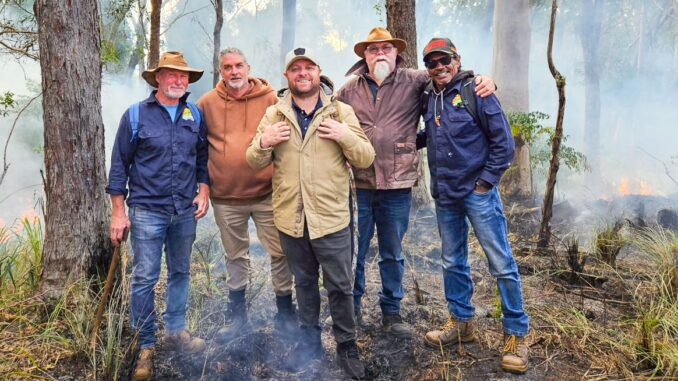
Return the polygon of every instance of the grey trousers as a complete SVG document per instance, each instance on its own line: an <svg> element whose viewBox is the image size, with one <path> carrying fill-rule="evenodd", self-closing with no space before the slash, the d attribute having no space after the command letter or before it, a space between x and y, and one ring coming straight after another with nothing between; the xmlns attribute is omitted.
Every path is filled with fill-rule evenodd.
<svg viewBox="0 0 678 381"><path fill-rule="evenodd" d="M303 238L294 238L280 231L280 240L282 248L288 260L289 267L294 275L297 301L299 309L299 319L302 326L313 327L319 325L320 303L320 294L318 284L320 267L323 273L323 286L328 291L329 307L333 322L333 331L335 339L338 343L355 340L356 336L353 303L353 288L351 240L349 227L317 239L311 240L305 226Z"/></svg>

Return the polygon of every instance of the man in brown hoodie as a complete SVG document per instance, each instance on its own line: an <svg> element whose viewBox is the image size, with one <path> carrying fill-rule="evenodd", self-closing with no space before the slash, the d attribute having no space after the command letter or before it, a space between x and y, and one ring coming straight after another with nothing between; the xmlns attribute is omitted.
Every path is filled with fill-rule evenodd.
<svg viewBox="0 0 678 381"><path fill-rule="evenodd" d="M271 276L278 312L275 318L275 326L281 333L289 335L296 330L296 315L292 300L293 279L286 258L281 249L277 230L274 224L271 198L273 169L272 164L260 171L253 170L246 162L246 151L268 106L277 103L277 97L272 87L264 80L249 76L250 68L242 51L236 48L226 48L220 52L220 71L222 79L215 88L201 97L197 103L204 113L208 131L209 153L208 168L210 179L210 194L216 222L219 227L226 256L226 265L228 276L229 300L228 305L230 324L219 332L217 340L226 341L247 330L248 324L245 295L250 270L248 222L251 217L255 224L260 242L271 256Z"/></svg>

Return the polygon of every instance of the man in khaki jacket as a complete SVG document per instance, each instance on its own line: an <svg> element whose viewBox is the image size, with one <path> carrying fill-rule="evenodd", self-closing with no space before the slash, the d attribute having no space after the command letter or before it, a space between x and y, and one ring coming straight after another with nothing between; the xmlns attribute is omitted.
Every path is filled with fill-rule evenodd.
<svg viewBox="0 0 678 381"><path fill-rule="evenodd" d="M212 202L216 222L219 227L226 256L227 284L229 291L228 311L230 324L218 332L217 341L227 341L247 330L248 324L245 293L250 274L249 241L248 224L250 217L255 223L259 240L271 257L271 276L278 311L274 320L276 329L288 337L296 332L297 321L292 299L293 280L285 257L280 246L278 232L273 222L273 211L271 202L273 167L269 165L259 172L251 169L245 159L245 153L267 108L277 102L275 91L265 80L250 76L250 67L242 51L236 48L226 48L220 52L220 71L222 79L213 90L202 96L197 102L204 114L208 132L209 152L210 198Z"/></svg>
<svg viewBox="0 0 678 381"><path fill-rule="evenodd" d="M320 267L323 272L323 282L328 295L339 364L348 375L355 378L364 378L365 371L357 351L352 290L352 257L349 227L349 167L366 168L373 162L374 152L351 107L336 100L331 94L321 91L320 68L314 56L306 48L296 48L287 55L285 76L288 81L289 90L277 105L269 107L247 152L247 160L253 168L265 168L272 162L274 166L273 187L274 222L279 231L282 247L294 276L301 328L299 341L288 360L288 366L295 370L302 368L308 361L322 356L319 321L320 299L318 284Z"/></svg>

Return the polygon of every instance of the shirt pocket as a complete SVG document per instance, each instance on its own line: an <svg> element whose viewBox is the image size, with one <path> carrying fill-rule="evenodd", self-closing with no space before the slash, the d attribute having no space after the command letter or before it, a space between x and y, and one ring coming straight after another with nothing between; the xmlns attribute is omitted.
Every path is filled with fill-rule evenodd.
<svg viewBox="0 0 678 381"><path fill-rule="evenodd" d="M202 139L200 135L200 126L196 122L191 123L179 124L180 144L184 152L192 155L196 153L196 148L198 141Z"/></svg>
<svg viewBox="0 0 678 381"><path fill-rule="evenodd" d="M447 124L445 128L447 134L452 137L463 137L473 133L476 128L474 120L470 114L463 108L455 109L445 115Z"/></svg>
<svg viewBox="0 0 678 381"><path fill-rule="evenodd" d="M138 140L139 138L138 149L145 151L143 152L154 153L165 151L167 144L165 131L157 126L147 125L139 125Z"/></svg>

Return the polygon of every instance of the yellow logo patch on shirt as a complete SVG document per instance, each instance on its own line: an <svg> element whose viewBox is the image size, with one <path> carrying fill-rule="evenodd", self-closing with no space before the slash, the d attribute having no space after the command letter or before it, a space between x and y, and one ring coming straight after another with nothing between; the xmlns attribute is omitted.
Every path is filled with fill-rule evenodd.
<svg viewBox="0 0 678 381"><path fill-rule="evenodd" d="M182 118L183 120L187 120L194 121L194 119L189 107L186 107L183 111Z"/></svg>
<svg viewBox="0 0 678 381"><path fill-rule="evenodd" d="M452 103L452 105L455 107L461 107L463 106L463 102L461 97L460 94L458 94L453 98Z"/></svg>

